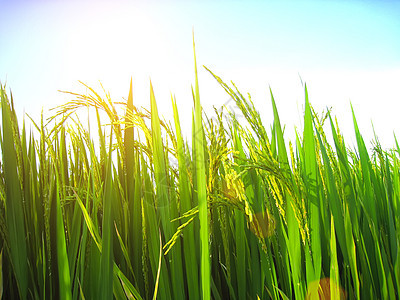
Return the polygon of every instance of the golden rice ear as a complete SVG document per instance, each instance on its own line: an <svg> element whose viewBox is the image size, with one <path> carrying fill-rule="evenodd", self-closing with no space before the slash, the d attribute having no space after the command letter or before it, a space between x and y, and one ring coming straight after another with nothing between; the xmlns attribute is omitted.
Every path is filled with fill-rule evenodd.
<svg viewBox="0 0 400 300"><path fill-rule="evenodd" d="M258 237L263 239L269 237L270 237L274 234L275 230L276 222L274 217L267 211L262 211L264 212L258 212L253 214L253 219L251 223L250 221L250 230Z"/></svg>

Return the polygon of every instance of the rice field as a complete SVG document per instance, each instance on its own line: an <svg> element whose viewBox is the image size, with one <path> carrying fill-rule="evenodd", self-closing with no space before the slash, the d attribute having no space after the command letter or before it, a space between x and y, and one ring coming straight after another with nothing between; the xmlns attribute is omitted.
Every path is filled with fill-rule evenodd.
<svg viewBox="0 0 400 300"><path fill-rule="evenodd" d="M398 299L400 291L399 239L400 235L400 148L396 140L394 149L382 150L377 137L371 151L364 141L353 112L357 148L351 150L344 141L337 121L329 112L317 113L312 108L305 88L303 132L298 132L294 141L285 140L275 101L271 90L271 100L274 116L271 124L264 124L250 97L242 94L234 83L227 84L206 68L233 100L242 117L240 123L236 114L226 109L208 117L202 112L196 62L193 88L192 137L183 137L179 114L190 112L178 110L175 99L171 99L174 114L169 123L160 117L151 83L149 110L135 106L132 84L126 102L117 102L90 87L85 95L70 93L71 101L53 110L53 118L17 121L12 95L1 85L0 244L0 294L3 299L350 299ZM79 112L88 113L90 120L79 118ZM97 122L96 129L88 125L92 121Z"/></svg>

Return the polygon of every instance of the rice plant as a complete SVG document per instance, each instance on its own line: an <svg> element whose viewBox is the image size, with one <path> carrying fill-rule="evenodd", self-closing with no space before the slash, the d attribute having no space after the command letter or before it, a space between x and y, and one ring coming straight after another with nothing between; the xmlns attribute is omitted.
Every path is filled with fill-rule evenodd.
<svg viewBox="0 0 400 300"><path fill-rule="evenodd" d="M249 95L245 97L234 83L228 84L205 67L233 100L245 120L226 108L208 117L202 110L195 58L195 84L193 88L193 133L191 137L183 137L176 100L172 98L173 124L159 117L155 93L150 82L150 110L136 106L131 84L127 100L119 103L87 86L89 94L68 93L74 99L54 110L50 120L30 121L30 131L24 119L21 128L16 116L12 94L1 85L0 234L0 295L5 299L301 299L398 299L400 290L399 240L400 148L396 139L394 149L384 151L376 138L373 149L369 152L353 114L357 148L353 150L347 147L336 120L329 111L322 114L314 112L305 89L304 132L298 132L294 141L286 141L272 92L271 101L274 117L271 127L265 126ZM82 123L82 111L88 114L87 125ZM333 145L328 142L327 135L333 136Z"/></svg>

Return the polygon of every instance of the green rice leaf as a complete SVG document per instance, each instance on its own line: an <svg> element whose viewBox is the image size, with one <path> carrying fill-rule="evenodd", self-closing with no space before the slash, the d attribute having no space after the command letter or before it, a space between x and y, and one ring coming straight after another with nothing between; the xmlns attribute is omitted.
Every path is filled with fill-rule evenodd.
<svg viewBox="0 0 400 300"><path fill-rule="evenodd" d="M309 283L320 278L321 274L322 255L321 254L321 235L320 228L321 230L320 217L320 202L318 198L317 183L318 185L317 172L317 163L315 143L311 110L308 97L307 87L305 85L305 104L304 127L303 144L304 150L305 170L305 180L307 188L308 203L310 223L311 233L311 240L312 262L313 271L307 269L307 282Z"/></svg>
<svg viewBox="0 0 400 300"><path fill-rule="evenodd" d="M186 212L192 210L192 204L191 202L192 198L189 181L188 164L186 160L186 153L183 139L182 137L178 111L176 101L172 97L172 102L177 140L177 150L179 174L179 179L178 183L180 198L181 211ZM184 249L183 254L185 258L189 298L195 300L200 298L199 271L198 262L196 258L196 248L194 224L188 224L185 228L183 243L183 247Z"/></svg>
<svg viewBox="0 0 400 300"><path fill-rule="evenodd" d="M115 201L112 177L111 169L112 163L111 159L112 133L110 134L110 148L107 163L106 180L104 189L103 208L102 233L102 245L99 280L99 297L102 299L111 299L113 294L113 224L112 203Z"/></svg>
<svg viewBox="0 0 400 300"><path fill-rule="evenodd" d="M195 77L195 95L194 99L195 103L195 146L196 156L194 159L196 164L197 188L197 193L199 210L200 226L201 256L201 272L202 294L202 299L210 299L210 291L211 293L210 284L210 262L209 239L208 216L207 196L206 189L206 180L204 160L204 145L203 134L202 111L200 103L199 86L198 82L197 67L195 50L194 35L193 33L193 47L194 55Z"/></svg>
<svg viewBox="0 0 400 300"><path fill-rule="evenodd" d="M67 253L64 229L64 225L59 195L60 195L58 181L57 184L57 200L56 204L57 216L57 257L59 277L60 299L67 300L72 299L71 288L71 278L70 274L68 258Z"/></svg>
<svg viewBox="0 0 400 300"><path fill-rule="evenodd" d="M3 168L5 184L6 199L5 203L6 209L6 221L8 232L9 242L11 261L18 287L19 295L21 299L26 299L28 290L28 278L26 237L25 230L23 207L23 199L21 190L20 179L18 175L18 171L17 154L14 145L16 144L14 138L12 116L11 118L12 111L5 94L1 88L2 135L2 140Z"/></svg>

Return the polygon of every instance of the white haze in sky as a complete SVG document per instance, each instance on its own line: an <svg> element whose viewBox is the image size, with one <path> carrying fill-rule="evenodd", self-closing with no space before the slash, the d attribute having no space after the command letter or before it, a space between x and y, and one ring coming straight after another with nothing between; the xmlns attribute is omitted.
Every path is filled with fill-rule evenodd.
<svg viewBox="0 0 400 300"><path fill-rule="evenodd" d="M194 27L199 77L201 104L210 116L214 105L218 108L222 105L234 107L228 96L202 65L206 66L228 83L232 79L243 94L250 93L268 129L273 122L269 88L273 91L282 123L286 124L285 137L294 140L295 125L301 134L304 99L303 83L307 84L310 102L318 113L330 106L350 147L355 144L350 103L352 103L361 131L369 148L373 136L372 121L377 135L384 147L394 147L393 133L400 137L399 107L400 95L400 5L394 2L301 1L284 3L253 1L248 2L230 1L209 2L205 1L153 1L149 3L113 1L3 1L0 22L0 81L12 90L16 108L20 117L25 112L39 121L41 111L64 103L72 98L57 91L62 90L83 93L87 91L78 83L79 79L101 92L100 81L116 102L128 96L130 77L133 79L134 105L149 107L149 83L151 78L161 115L172 122L171 93L176 97L183 129L187 137L191 134L192 103L191 86L194 82L192 31Z"/></svg>

